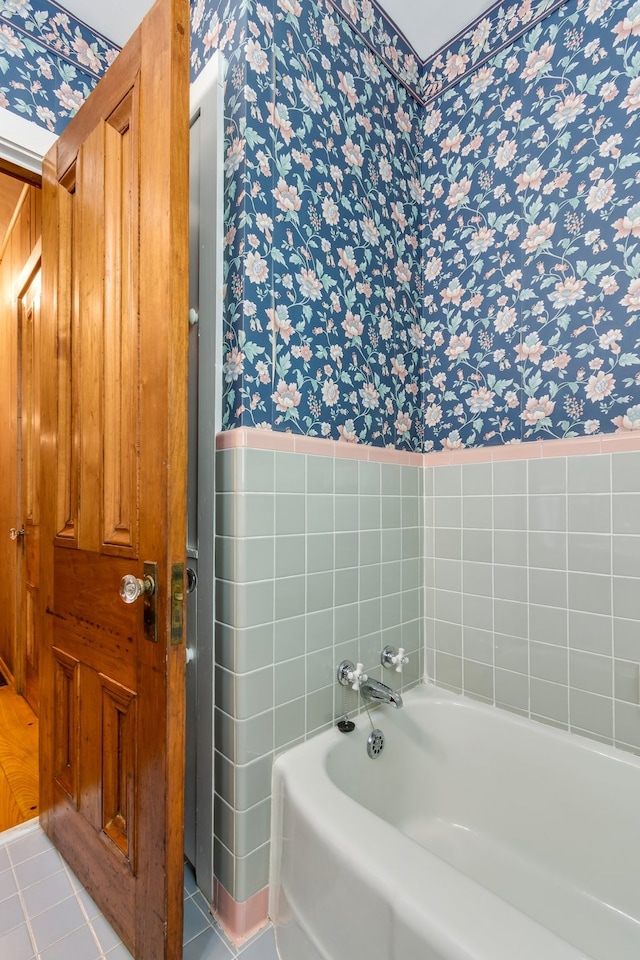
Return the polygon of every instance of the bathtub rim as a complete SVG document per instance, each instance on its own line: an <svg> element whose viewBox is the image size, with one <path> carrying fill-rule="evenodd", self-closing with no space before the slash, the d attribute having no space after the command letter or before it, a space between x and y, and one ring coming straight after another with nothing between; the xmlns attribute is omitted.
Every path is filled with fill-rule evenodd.
<svg viewBox="0 0 640 960"><path fill-rule="evenodd" d="M400 833L401 849L415 875L419 875L421 856L436 864L438 878L429 893L433 898L430 921L436 912L439 922L431 925L431 932L448 957L472 958L479 939L484 943L478 956L501 960L512 957L514 931L520 931L520 943L526 942L529 946L521 950L519 960L539 960L540 955L549 960L590 960L588 955L490 890L424 848L417 848L413 841ZM333 854L346 861L364 858L364 868L367 878L382 896L386 890L394 904L395 888L393 877L381 883L376 871L376 862L349 831L338 841L334 827L336 819L348 822L358 816L362 834L374 832L386 842L393 826L353 799L332 779L323 760L333 745L340 743L345 735L333 727L276 756L273 770L271 856L269 894L269 913L278 935L280 925L278 914L282 873L282 823L285 796L299 808L301 817L313 822ZM410 710L414 701L443 702L459 709L481 711L516 729L521 728L549 742L570 746L572 750L601 755L638 770L640 758L617 748L531 719L428 683L423 683L406 693L405 704ZM460 885L473 894L466 918L469 936L451 939L451 930L456 930L456 911L450 909L453 901L444 894ZM404 897L403 909L410 922L421 923L425 916L424 893L419 897L413 891ZM486 939L487 916L495 916L494 928L507 920L510 933L506 942L502 933L492 928L492 936ZM356 730L365 733L370 722L365 712L356 719ZM300 916L293 920L304 934L311 935ZM311 794L314 802L312 818L305 806ZM388 708L382 707L386 722Z"/></svg>

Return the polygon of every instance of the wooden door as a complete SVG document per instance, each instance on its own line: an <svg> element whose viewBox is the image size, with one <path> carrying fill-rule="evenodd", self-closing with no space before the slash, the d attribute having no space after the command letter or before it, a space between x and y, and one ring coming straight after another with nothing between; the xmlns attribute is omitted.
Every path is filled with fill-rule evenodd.
<svg viewBox="0 0 640 960"><path fill-rule="evenodd" d="M4 215L12 217L4 242L0 242L0 436L2 440L0 463L0 609L0 670L19 693L24 691L24 669L18 643L21 634L20 603L24 548L24 537L14 535L23 528L22 495L18 483L20 470L19 463L21 443L19 397L20 363L18 344L20 325L20 300L33 276L40 255L38 251L41 234L41 190L2 175L2 169L10 165L0 159L0 193L6 194Z"/></svg>
<svg viewBox="0 0 640 960"><path fill-rule="evenodd" d="M40 380L38 340L40 331L40 305L41 275L38 257L35 274L29 277L26 287L19 299L19 393L18 400L20 429L19 482L20 490L23 550L19 586L18 617L19 621L18 654L22 692L35 714L39 711L39 687L38 682L40 630L39 591L39 534L39 502L40 468L39 445L40 414L39 393Z"/></svg>
<svg viewBox="0 0 640 960"><path fill-rule="evenodd" d="M183 611L186 493L186 432L188 232L189 10L187 0L159 0L47 157L43 169L41 594L44 618L40 676L41 764L41 820L43 827L138 960L177 960L182 954L185 657ZM125 574L144 581L148 563L155 564L155 631L143 597L127 606L118 593Z"/></svg>

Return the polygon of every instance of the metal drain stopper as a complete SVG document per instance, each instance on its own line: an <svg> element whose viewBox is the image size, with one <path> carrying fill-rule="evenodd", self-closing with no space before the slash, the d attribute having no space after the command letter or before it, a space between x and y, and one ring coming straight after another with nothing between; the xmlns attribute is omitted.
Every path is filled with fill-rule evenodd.
<svg viewBox="0 0 640 960"><path fill-rule="evenodd" d="M379 729L374 729L369 736L367 742L367 752L370 759L377 759L383 751L385 738L383 732Z"/></svg>

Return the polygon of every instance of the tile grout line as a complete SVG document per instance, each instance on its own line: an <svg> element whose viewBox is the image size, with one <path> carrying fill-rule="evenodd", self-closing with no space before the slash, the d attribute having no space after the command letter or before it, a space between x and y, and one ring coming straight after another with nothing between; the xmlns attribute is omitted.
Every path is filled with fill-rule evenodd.
<svg viewBox="0 0 640 960"><path fill-rule="evenodd" d="M30 939L33 953L33 960L40 960L40 954L37 948L36 939L31 924L31 920L23 895L22 885L19 880L11 854L12 841L6 847L10 866L16 886L18 896L25 920L25 926Z"/></svg>
<svg viewBox="0 0 640 960"><path fill-rule="evenodd" d="M91 935L98 949L99 953L97 960L105 960L106 956L105 952L94 928L91 920L88 915L85 905L82 899L78 888L79 882L66 863L63 861L66 874L68 875L74 892L74 897L80 909L82 915L85 919L85 924L89 929ZM76 880L76 884L74 884L73 880Z"/></svg>

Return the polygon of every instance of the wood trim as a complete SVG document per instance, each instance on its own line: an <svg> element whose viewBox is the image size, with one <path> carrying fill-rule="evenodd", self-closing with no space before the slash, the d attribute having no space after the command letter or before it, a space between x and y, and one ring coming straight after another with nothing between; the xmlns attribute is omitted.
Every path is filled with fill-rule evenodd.
<svg viewBox="0 0 640 960"><path fill-rule="evenodd" d="M35 172L22 167L0 156L0 172L6 175L30 185L40 188L42 187L42 176Z"/></svg>
<svg viewBox="0 0 640 960"><path fill-rule="evenodd" d="M160 450L165 458L164 474L170 495L163 500L164 519L156 533L169 529L169 543L155 545L156 555L165 557L166 568L159 570L159 581L167 585L167 593L158 603L159 631L167 638L162 658L166 666L166 711L163 741L166 752L166 786L163 815L167 828L165 859L166 877L183 876L184 773L185 761L185 637L180 644L171 644L171 605L169 591L173 563L184 563L186 536L187 456L188 327L184 320L188 313L188 278L189 218L189 4L183 0L172 0L172 4L156 5L148 16L150 32L168 39L160 49L142 43L142 76L147 78L147 87L141 87L141 97L156 104L155 112L146 111L142 114L144 125L140 130L141 168L152 172L140 182L140 229L143 236L157 236L157 243L170 250L172 269L160 279L152 261L140 260L140 315L172 318L165 324L148 324L141 332L141 355L152 355L159 336L165 337L169 368L166 382L143 380L141 405L164 411L169 435L161 440L141 431L141 446L152 444L158 449L148 462L155 460ZM179 960L182 956L183 898L176 898L167 886L167 928L172 936L167 945L167 960ZM144 889L138 903L138 942L146 942L151 935L148 893ZM165 204L158 204L152 185L158 175L169 178L170 193ZM161 157L153 145L159 138L170 143L169 158ZM140 474L141 490L154 490L154 477ZM156 861L157 851L140 849L140 860ZM165 77L174 77L169 100L158 95L160 90L168 90ZM141 528L144 514L153 508L149 498L141 498ZM148 731L148 736L157 741L156 731Z"/></svg>
<svg viewBox="0 0 640 960"><path fill-rule="evenodd" d="M10 685L14 686L14 678L12 670L9 667L4 658L0 655L0 671Z"/></svg>
<svg viewBox="0 0 640 960"><path fill-rule="evenodd" d="M36 274L41 267L42 249L42 238L40 235L26 263L20 273L15 286L15 293L16 299L22 298L26 292Z"/></svg>
<svg viewBox="0 0 640 960"><path fill-rule="evenodd" d="M10 221L5 235L0 246L0 263L3 259L10 241L13 231L22 211L22 209L29 195L30 191L30 186L26 182L15 208L14 212Z"/></svg>
<svg viewBox="0 0 640 960"><path fill-rule="evenodd" d="M77 546L78 529L79 471L77 436L78 413L71 385L73 372L79 361L79 295L77 271L73 270L74 258L74 246L79 243L79 225L75 205L75 183L76 165L73 164L68 173L65 183L57 187L58 195L58 215L54 226L56 233L55 247L49 246L52 256L57 259L56 290L58 318L55 335L55 341L58 360L57 387L57 448L64 450L64 456L58 456L57 463L58 478L55 523L55 541L57 545ZM54 264L46 264L48 270L52 269ZM46 292L43 285L43 298Z"/></svg>
<svg viewBox="0 0 640 960"><path fill-rule="evenodd" d="M59 234L56 171L56 145L43 160L43 248L44 252L41 324L41 349L44 356L55 356L58 348L56 307L58 300L59 273L57 263L59 244ZM41 486L41 521L43 533L41 544L41 616L43 648L51 649L53 645L52 613L54 592L53 581L53 537L47 534L54 531L58 512L57 495L57 484L46 483ZM44 749L43 731L54 729L54 705L52 697L43 695L40 704L41 743L39 757L40 799L40 821L46 833L52 832L56 801L54 781L53 757ZM43 377L41 388L41 477L55 476L57 466L57 400L58 384L53 377ZM40 675L41 691L53 691L55 680L53 656L42 657ZM47 262L47 255L54 258L55 262Z"/></svg>
<svg viewBox="0 0 640 960"><path fill-rule="evenodd" d="M99 82L91 94L92 102L92 110L91 115L81 109L65 128L63 141L58 142L56 151L57 179L61 180L77 158L80 146L89 134L95 122L96 112L106 121L113 112L113 103L117 96L113 92L113 87L120 87L120 100L124 100L133 86L138 72L142 31L138 29L109 68L109 83Z"/></svg>

